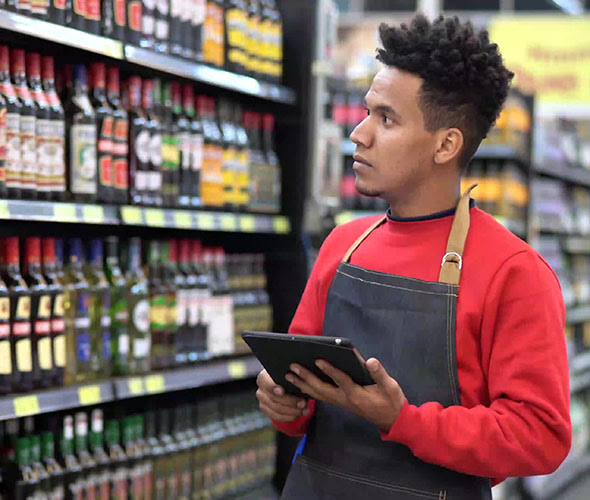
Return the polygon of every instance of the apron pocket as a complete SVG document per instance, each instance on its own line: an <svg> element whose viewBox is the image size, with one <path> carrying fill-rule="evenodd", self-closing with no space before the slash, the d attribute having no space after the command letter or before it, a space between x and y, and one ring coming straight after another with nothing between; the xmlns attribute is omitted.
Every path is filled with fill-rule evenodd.
<svg viewBox="0 0 590 500"><path fill-rule="evenodd" d="M303 455L299 455L291 469L281 499L286 500L340 500L366 498L374 500L448 500L446 491L441 490L437 492L420 490L400 485L378 481L367 477L352 474L329 467L310 459Z"/></svg>

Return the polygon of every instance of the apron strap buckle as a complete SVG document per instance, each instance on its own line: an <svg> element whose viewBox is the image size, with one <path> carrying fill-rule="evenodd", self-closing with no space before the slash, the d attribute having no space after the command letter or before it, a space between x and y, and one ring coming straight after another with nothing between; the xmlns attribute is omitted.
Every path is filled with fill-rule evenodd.
<svg viewBox="0 0 590 500"><path fill-rule="evenodd" d="M441 267L447 262L453 262L458 264L459 270L463 269L462 268L462 257L459 253L455 252L448 252L443 256L442 260Z"/></svg>

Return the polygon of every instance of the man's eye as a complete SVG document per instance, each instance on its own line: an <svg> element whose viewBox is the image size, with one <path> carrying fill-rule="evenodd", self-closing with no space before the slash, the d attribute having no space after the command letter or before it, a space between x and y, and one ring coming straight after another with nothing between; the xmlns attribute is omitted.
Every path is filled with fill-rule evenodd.
<svg viewBox="0 0 590 500"><path fill-rule="evenodd" d="M365 108L365 110L367 114L368 117L370 114L370 110L367 108Z"/></svg>
<svg viewBox="0 0 590 500"><path fill-rule="evenodd" d="M385 115L383 115L382 118L383 123L386 125L388 125L393 124L393 120L387 116Z"/></svg>

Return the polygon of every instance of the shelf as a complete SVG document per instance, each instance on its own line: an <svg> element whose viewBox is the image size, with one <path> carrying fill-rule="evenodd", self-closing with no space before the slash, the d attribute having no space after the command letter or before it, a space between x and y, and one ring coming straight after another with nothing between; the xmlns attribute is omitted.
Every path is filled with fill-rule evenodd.
<svg viewBox="0 0 590 500"><path fill-rule="evenodd" d="M261 366L254 356L247 356L238 358L208 362L200 366L154 373L144 376L117 378L99 382L68 387L38 391L32 393L0 397L0 421L8 419L99 404L129 398L206 386L254 377L260 372Z"/></svg>
<svg viewBox="0 0 590 500"><path fill-rule="evenodd" d="M1 10L0 21L0 29L3 29L22 34L95 53L117 59L123 59L124 54L123 45L120 41L86 33L82 31L25 16L19 14Z"/></svg>
<svg viewBox="0 0 590 500"><path fill-rule="evenodd" d="M567 252L573 254L590 254L590 236L567 236L563 241L563 249Z"/></svg>
<svg viewBox="0 0 590 500"><path fill-rule="evenodd" d="M125 44L119 41L91 34L85 32L3 10L1 10L0 21L0 29L25 35L121 60L125 59L133 64L158 70L166 73L269 100L286 104L296 104L296 95L292 90L280 85L264 82L248 76L238 74L173 56Z"/></svg>
<svg viewBox="0 0 590 500"><path fill-rule="evenodd" d="M480 145L474 156L477 159L488 159L511 160L517 161L523 164L527 164L528 160L527 155L514 146L499 144L484 144L486 143Z"/></svg>
<svg viewBox="0 0 590 500"><path fill-rule="evenodd" d="M587 371L590 369L590 350L576 355L572 357L572 358L569 362L570 370L574 373L579 373Z"/></svg>
<svg viewBox="0 0 590 500"><path fill-rule="evenodd" d="M548 164L541 163L534 165L534 168L537 173L575 184L590 187L590 170L558 164L557 163L548 165Z"/></svg>
<svg viewBox="0 0 590 500"><path fill-rule="evenodd" d="M574 306L567 309L566 318L567 325L568 324L582 323L590 320L590 305L580 305L578 306Z"/></svg>
<svg viewBox="0 0 590 500"><path fill-rule="evenodd" d="M39 221L116 225L122 224L127 225L211 231L288 234L291 230L290 221L286 216L278 215L248 214L236 214L224 212L215 212L122 206L35 201L15 200L0 200L0 219L10 220Z"/></svg>

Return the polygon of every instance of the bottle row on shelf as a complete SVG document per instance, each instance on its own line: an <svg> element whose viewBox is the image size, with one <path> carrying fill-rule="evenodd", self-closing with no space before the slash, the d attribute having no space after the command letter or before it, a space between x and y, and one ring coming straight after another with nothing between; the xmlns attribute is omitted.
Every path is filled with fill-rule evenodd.
<svg viewBox="0 0 590 500"><path fill-rule="evenodd" d="M275 434L267 419L259 410L252 393L231 393L226 396L201 400L196 403L174 402L147 403L141 414L134 408L119 407L115 409L97 407L88 413L57 414L6 421L3 425L1 492L6 499L108 499L125 500L129 498L149 500L162 499L203 500L237 497L269 483L274 470Z"/></svg>
<svg viewBox="0 0 590 500"><path fill-rule="evenodd" d="M67 240L65 256L61 239L29 237L23 241L24 254L21 262L18 237L2 238L2 270L0 284L0 393L27 392L35 388L56 387L129 374L143 374L150 371L179 367L221 356L248 351L238 335L244 330L271 330L272 310L267 292L263 256L259 254L238 254L227 256L222 248L203 248L197 240L145 241L142 261L142 241L134 237L120 245L116 237L107 237L106 244L100 239L91 240L84 246L79 238Z"/></svg>
<svg viewBox="0 0 590 500"><path fill-rule="evenodd" d="M578 119L576 120L556 117L538 119L535 128L534 153L534 163L540 165L567 166L581 168L586 170L590 169L590 120Z"/></svg>
<svg viewBox="0 0 590 500"><path fill-rule="evenodd" d="M62 0L7 0L1 7L18 13L106 37L161 53L173 55L223 68L235 72L274 82L281 82L283 67L283 36L282 17L274 0L76 0L69 2Z"/></svg>
<svg viewBox="0 0 590 500"><path fill-rule="evenodd" d="M150 206L222 208L228 210L277 213L281 207L281 173L278 158L274 150L274 115L244 111L235 103L194 94L193 85L131 76L124 82L121 94L118 69L94 62L89 68L90 92L87 83L87 68L82 65L67 65L56 73L53 58L0 45L0 195L13 199L69 200L82 202L127 203Z"/></svg>

